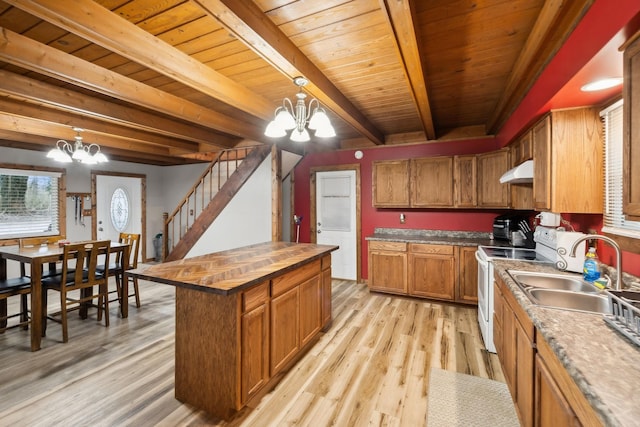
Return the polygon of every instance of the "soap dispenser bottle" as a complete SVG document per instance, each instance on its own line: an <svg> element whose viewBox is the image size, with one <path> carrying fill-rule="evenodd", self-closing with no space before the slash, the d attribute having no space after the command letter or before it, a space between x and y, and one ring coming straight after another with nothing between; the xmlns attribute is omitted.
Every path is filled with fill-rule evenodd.
<svg viewBox="0 0 640 427"><path fill-rule="evenodd" d="M583 277L585 281L592 282L600 278L601 273L600 268L600 264L597 256L595 247L590 247L588 253L586 254L583 269Z"/></svg>

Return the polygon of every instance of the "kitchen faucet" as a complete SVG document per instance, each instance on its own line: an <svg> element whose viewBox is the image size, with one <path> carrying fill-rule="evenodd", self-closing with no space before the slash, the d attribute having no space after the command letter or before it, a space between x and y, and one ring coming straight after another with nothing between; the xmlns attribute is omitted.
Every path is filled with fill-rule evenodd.
<svg viewBox="0 0 640 427"><path fill-rule="evenodd" d="M584 236L580 238L574 242L570 252L570 257L575 257L576 248L580 242L587 240L602 240L608 243L615 249L616 253L616 263L617 273L616 282L614 288L616 290L622 290L623 281L622 280L622 262L621 251L619 245L612 239L606 236L594 234L590 234Z"/></svg>

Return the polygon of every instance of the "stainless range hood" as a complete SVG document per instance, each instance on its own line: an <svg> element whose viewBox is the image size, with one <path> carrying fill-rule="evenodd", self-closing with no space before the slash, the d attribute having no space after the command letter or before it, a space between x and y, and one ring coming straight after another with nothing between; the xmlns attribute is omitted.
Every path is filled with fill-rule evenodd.
<svg viewBox="0 0 640 427"><path fill-rule="evenodd" d="M502 175L500 179L500 183L532 183L533 179L534 165L533 160L528 160L513 168L508 171Z"/></svg>

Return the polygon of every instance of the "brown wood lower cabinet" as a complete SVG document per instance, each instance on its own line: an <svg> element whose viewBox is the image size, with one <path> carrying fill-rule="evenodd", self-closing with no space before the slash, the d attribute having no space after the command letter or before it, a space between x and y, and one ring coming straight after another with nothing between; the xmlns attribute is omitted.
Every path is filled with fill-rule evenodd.
<svg viewBox="0 0 640 427"><path fill-rule="evenodd" d="M562 365L540 333L536 331L532 322L502 279L496 275L494 289L494 342L503 370L521 425L543 427L591 425L602 425L592 408Z"/></svg>
<svg viewBox="0 0 640 427"><path fill-rule="evenodd" d="M399 242L369 241L369 272L368 285L371 290L402 294L407 294L407 244Z"/></svg>
<svg viewBox="0 0 640 427"><path fill-rule="evenodd" d="M449 245L409 244L409 279L408 283L409 287L409 295L440 299L450 300L454 299L455 264L454 251L454 247Z"/></svg>
<svg viewBox="0 0 640 427"><path fill-rule="evenodd" d="M536 405L537 425L544 426L555 426L559 427L580 425L580 422L559 388L552 376L543 359L538 354L536 357L536 375L535 379L536 391Z"/></svg>
<svg viewBox="0 0 640 427"><path fill-rule="evenodd" d="M243 294L243 311L241 321L241 401L246 401L248 397L258 391L268 381L269 373L269 284L266 282L251 289Z"/></svg>
<svg viewBox="0 0 640 427"><path fill-rule="evenodd" d="M501 280L496 279L497 291L494 295L494 314L502 319L494 325L494 329L501 326L498 355L502 365L505 378L509 387L521 424L525 426L533 426L534 419L533 414L534 389L533 383L535 352L535 329L530 319Z"/></svg>
<svg viewBox="0 0 640 427"><path fill-rule="evenodd" d="M477 304L477 278L478 270L475 256L476 246L462 246L431 244L393 242L385 241L369 241L369 266L368 285L370 290L397 294L459 302L469 304Z"/></svg>
<svg viewBox="0 0 640 427"><path fill-rule="evenodd" d="M478 300L478 264L475 255L477 248L476 246L456 246L457 252L456 257L458 271L456 293L456 301L466 303L477 304Z"/></svg>

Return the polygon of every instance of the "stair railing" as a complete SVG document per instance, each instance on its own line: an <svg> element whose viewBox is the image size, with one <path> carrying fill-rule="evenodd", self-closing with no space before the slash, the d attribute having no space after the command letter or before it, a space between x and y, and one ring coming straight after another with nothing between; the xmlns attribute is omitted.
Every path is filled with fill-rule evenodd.
<svg viewBox="0 0 640 427"><path fill-rule="evenodd" d="M209 165L180 202L172 214L168 215L165 219L163 239L163 250L162 259L165 259L168 254L182 238L203 211L248 154L252 151L253 147L244 147L219 151L217 156Z"/></svg>

